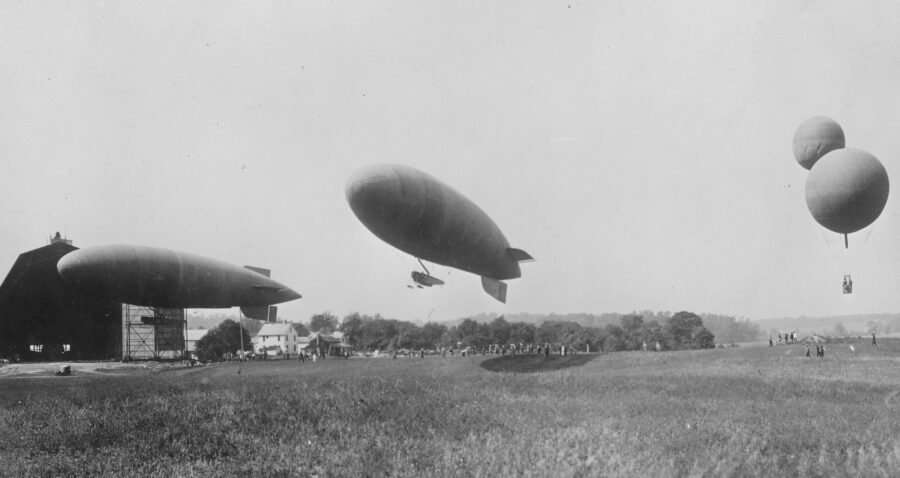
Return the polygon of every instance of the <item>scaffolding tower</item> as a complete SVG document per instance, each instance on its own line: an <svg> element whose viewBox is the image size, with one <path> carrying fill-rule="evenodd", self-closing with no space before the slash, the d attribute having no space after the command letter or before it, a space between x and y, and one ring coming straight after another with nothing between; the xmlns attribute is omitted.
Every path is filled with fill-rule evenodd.
<svg viewBox="0 0 900 478"><path fill-rule="evenodd" d="M122 304L123 336L123 360L145 360L178 359L183 357L186 352L186 336L187 326L184 309L156 308L126 304Z"/></svg>

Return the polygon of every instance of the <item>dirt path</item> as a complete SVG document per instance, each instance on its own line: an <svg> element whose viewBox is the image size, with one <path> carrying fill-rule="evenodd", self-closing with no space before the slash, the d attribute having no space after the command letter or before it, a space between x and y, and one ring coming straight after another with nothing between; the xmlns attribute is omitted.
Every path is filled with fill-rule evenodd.
<svg viewBox="0 0 900 478"><path fill-rule="evenodd" d="M142 371L158 371L176 368L183 368L188 366L179 362L126 362L128 363L110 361L92 362L76 362L50 362L28 363L4 364L0 365L0 379L8 377L33 377L52 376L64 366L69 365L73 375L90 374L124 373Z"/></svg>

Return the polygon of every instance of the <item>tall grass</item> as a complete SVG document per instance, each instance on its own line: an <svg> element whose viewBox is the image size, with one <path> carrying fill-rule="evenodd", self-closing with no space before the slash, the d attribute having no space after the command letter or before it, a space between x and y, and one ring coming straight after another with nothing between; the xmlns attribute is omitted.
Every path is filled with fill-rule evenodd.
<svg viewBox="0 0 900 478"><path fill-rule="evenodd" d="M9 476L313 476L489 476L589 476L596 475L691 476L900 475L900 376L899 345L883 340L877 351L860 342L852 353L848 344L829 344L826 359L805 359L805 346L754 347L692 352L652 353L633 352L541 360L532 357L333 360L301 365L293 361L260 362L236 364L114 375L79 375L59 378L0 379L0 475Z"/></svg>

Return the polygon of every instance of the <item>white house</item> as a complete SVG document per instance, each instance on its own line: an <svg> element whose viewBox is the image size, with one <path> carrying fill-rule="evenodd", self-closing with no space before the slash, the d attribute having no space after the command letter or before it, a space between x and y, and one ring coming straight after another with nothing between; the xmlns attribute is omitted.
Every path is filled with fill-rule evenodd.
<svg viewBox="0 0 900 478"><path fill-rule="evenodd" d="M302 338L297 332L293 325L289 323L265 323L255 337L255 349L257 353L279 354L290 353L296 353L298 341Z"/></svg>

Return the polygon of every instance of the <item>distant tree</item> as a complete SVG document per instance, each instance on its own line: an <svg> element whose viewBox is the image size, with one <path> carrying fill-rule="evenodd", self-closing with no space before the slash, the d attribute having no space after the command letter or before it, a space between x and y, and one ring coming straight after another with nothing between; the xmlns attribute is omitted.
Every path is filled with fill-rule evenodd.
<svg viewBox="0 0 900 478"><path fill-rule="evenodd" d="M837 322L834 326L834 332L835 336L840 337L845 337L849 334L842 322Z"/></svg>
<svg viewBox="0 0 900 478"><path fill-rule="evenodd" d="M423 347L430 349L436 349L440 346L442 338L447 333L448 329L446 325L435 323L426 323L422 328L422 335Z"/></svg>
<svg viewBox="0 0 900 478"><path fill-rule="evenodd" d="M405 349L418 349L422 348L422 331L415 323L403 321L398 321L396 325L397 327L397 347Z"/></svg>
<svg viewBox="0 0 900 478"><path fill-rule="evenodd" d="M715 336L703 326L702 319L697 315L690 312L683 311L675 314L668 321L664 329L668 344L670 348L677 350L714 347Z"/></svg>
<svg viewBox="0 0 900 478"><path fill-rule="evenodd" d="M737 319L731 316L725 316L710 314L703 314L702 319L703 323L706 328L722 341L733 342L750 342L758 340L765 337L758 323L751 322L747 319Z"/></svg>
<svg viewBox="0 0 900 478"><path fill-rule="evenodd" d="M605 327L604 332L605 332L602 345L602 350L606 352L613 352L625 350L626 344L626 335L623 328L614 324L610 324Z"/></svg>
<svg viewBox="0 0 900 478"><path fill-rule="evenodd" d="M532 324L521 322L510 323L510 332L509 339L511 343L531 344L535 342L536 327Z"/></svg>
<svg viewBox="0 0 900 478"><path fill-rule="evenodd" d="M399 332L396 320L383 318L379 315L372 317L363 317L357 346L366 350L378 350L385 349L396 341Z"/></svg>
<svg viewBox="0 0 900 478"><path fill-rule="evenodd" d="M389 339L387 343L386 350L390 352L395 352L399 348L398 343L398 338L397 336L393 336L393 337Z"/></svg>
<svg viewBox="0 0 900 478"><path fill-rule="evenodd" d="M508 343L510 338L511 330L510 324L505 320L503 316L499 316L490 323L488 328L489 330L489 338L490 343L504 345Z"/></svg>
<svg viewBox="0 0 900 478"><path fill-rule="evenodd" d="M474 337L479 335L479 323L471 318L465 318L460 324L456 326L456 333L457 337L461 342L464 337Z"/></svg>
<svg viewBox="0 0 900 478"><path fill-rule="evenodd" d="M345 316L340 325L339 329L342 333L345 341L349 344L355 346L359 346L364 320L365 317L356 312L354 312L346 316Z"/></svg>
<svg viewBox="0 0 900 478"><path fill-rule="evenodd" d="M877 333L880 327L880 323L875 321L868 321L866 325L866 332L870 335L874 333Z"/></svg>
<svg viewBox="0 0 900 478"><path fill-rule="evenodd" d="M600 328L591 326L593 327L585 327L582 332L579 341L573 344L580 349L584 348L586 350L589 345L590 347L590 351L597 352L605 350L603 347L604 342L607 336L605 330Z"/></svg>
<svg viewBox="0 0 900 478"><path fill-rule="evenodd" d="M310 331L304 324L300 323L290 323L290 325L293 329L296 335L301 336L306 336L310 335Z"/></svg>
<svg viewBox="0 0 900 478"><path fill-rule="evenodd" d="M241 350L242 334L244 350L252 350L252 346L251 339L247 330L236 322L230 319L223 321L219 326L212 329L203 337L197 341L196 348L199 359L205 361L216 361L221 359L227 354L234 353Z"/></svg>
<svg viewBox="0 0 900 478"><path fill-rule="evenodd" d="M624 350L636 350L641 348L645 339L644 335L644 321L642 315L630 314L621 317L620 321L623 332Z"/></svg>
<svg viewBox="0 0 900 478"><path fill-rule="evenodd" d="M692 348L696 349L715 348L715 337L713 333L704 327L703 326L693 329L692 333L691 342Z"/></svg>
<svg viewBox="0 0 900 478"><path fill-rule="evenodd" d="M621 317L620 322L623 329L626 333L631 334L636 334L640 332L643 327L644 323L643 316L636 314L629 314Z"/></svg>
<svg viewBox="0 0 900 478"><path fill-rule="evenodd" d="M644 335L650 349L654 348L656 343L659 342L662 348L670 348L667 342L664 328L660 323L655 320L644 323Z"/></svg>
<svg viewBox="0 0 900 478"><path fill-rule="evenodd" d="M318 332L326 334L329 334L338 329L338 318L334 315L327 311L325 312L313 315L310 320L310 330L313 332Z"/></svg>
<svg viewBox="0 0 900 478"><path fill-rule="evenodd" d="M535 338L538 343L548 343L557 345L564 344L570 344L581 339L585 328L576 322L560 321L545 321L536 329Z"/></svg>

